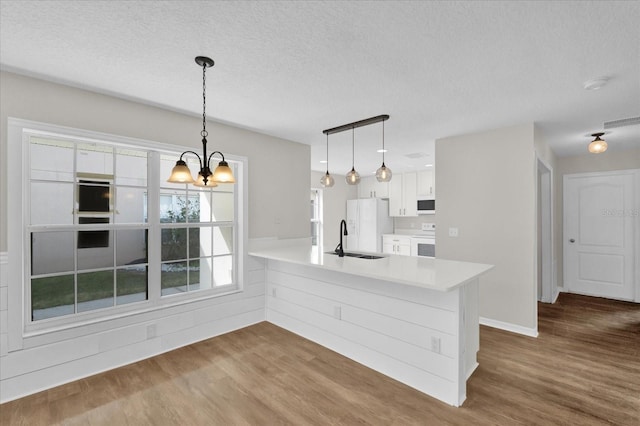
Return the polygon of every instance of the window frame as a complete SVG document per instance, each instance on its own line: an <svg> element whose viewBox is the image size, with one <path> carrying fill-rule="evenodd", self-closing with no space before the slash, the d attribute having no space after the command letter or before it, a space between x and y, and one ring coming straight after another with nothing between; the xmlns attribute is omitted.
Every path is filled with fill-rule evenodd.
<svg viewBox="0 0 640 426"><path fill-rule="evenodd" d="M317 247L323 247L324 242L323 234L324 236L324 217L323 213L324 209L323 204L323 190L319 188L310 188L310 196L312 193L315 199L311 200L314 207L315 212L315 216L311 214L310 223L317 224L317 237L315 246L313 243L313 236L311 234L312 246Z"/></svg>
<svg viewBox="0 0 640 426"><path fill-rule="evenodd" d="M248 203L247 186L248 162L246 157L226 154L225 158L234 166L237 179L234 189L234 239L233 254L234 284L169 296L160 296L160 269L148 267L147 300L128 304L35 321L31 320L31 294L29 240L32 228L30 224L30 172L29 151L30 137L34 135L73 141L105 144L123 147L136 148L149 151L149 157L156 160L148 162L147 190L149 203L147 209L149 217L147 223L134 225L110 223L109 230L115 232L121 229L147 229L149 234L148 251L149 267L153 257L160 266L160 242L159 199L162 188L160 182L160 155L177 153L176 159L187 147L25 120L9 117L7 121L8 148L7 153L7 174L8 196L8 252L12 259L8 266L9 280L8 298L10 306L21 307L8 312L8 351L23 349L25 339L144 313L152 312L244 291L248 220L247 210ZM75 222L68 230L77 230ZM209 226L216 226L216 222L210 222Z"/></svg>

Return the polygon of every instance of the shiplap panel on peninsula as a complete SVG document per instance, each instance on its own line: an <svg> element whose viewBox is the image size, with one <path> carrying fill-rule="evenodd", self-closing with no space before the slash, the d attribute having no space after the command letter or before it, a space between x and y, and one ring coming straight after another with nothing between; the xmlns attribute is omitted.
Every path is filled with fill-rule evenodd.
<svg viewBox="0 0 640 426"><path fill-rule="evenodd" d="M268 321L316 342L452 405L459 405L466 397L466 373L473 371L478 347L470 325L465 327L462 310L468 298L476 295L463 287L447 292L424 289L352 275L343 274L314 267L269 260L266 264L266 317ZM472 309L469 315L478 316ZM467 301L477 304L477 299Z"/></svg>

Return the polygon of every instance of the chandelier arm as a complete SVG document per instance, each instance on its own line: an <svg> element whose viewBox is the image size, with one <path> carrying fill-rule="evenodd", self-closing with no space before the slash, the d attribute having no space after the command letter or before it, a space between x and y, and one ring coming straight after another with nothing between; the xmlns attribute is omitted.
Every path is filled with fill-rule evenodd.
<svg viewBox="0 0 640 426"><path fill-rule="evenodd" d="M186 151L181 154L179 159L183 161L183 156L188 153L194 154L198 159L199 160L200 168L201 170L203 166L203 165L201 157L196 153L193 151L192 151L188 150L190 151Z"/></svg>
<svg viewBox="0 0 640 426"><path fill-rule="evenodd" d="M206 164L208 168L210 165L210 161L214 154L220 154L221 158L222 156L222 161L225 162L225 158L223 153L219 151L215 151L211 153L207 159Z"/></svg>

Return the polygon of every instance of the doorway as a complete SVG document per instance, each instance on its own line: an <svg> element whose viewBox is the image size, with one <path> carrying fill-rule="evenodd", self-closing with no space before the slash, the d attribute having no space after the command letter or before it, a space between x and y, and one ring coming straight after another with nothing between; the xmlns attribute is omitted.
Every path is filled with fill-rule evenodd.
<svg viewBox="0 0 640 426"><path fill-rule="evenodd" d="M636 267L639 235L638 224L638 178L640 170L623 170L607 172L573 174L564 176L564 227L563 240L564 262L564 284L569 292L613 299L633 301L635 296Z"/></svg>
<svg viewBox="0 0 640 426"><path fill-rule="evenodd" d="M553 209L552 171L551 167L538 157L537 162L537 268L537 297L538 301L549 303L553 303L558 295L557 287L554 281L553 262L553 217L552 213Z"/></svg>

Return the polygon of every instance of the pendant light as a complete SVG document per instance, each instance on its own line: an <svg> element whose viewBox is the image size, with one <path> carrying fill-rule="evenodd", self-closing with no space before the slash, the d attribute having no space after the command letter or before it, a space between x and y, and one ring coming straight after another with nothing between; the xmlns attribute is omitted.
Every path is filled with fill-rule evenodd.
<svg viewBox="0 0 640 426"><path fill-rule="evenodd" d="M329 135L327 134L326 146L327 156L326 154L327 169L326 174L321 178L320 182L323 187L332 187L334 184L334 178L330 175L328 170L329 166L329 162L328 159L329 155L328 146L328 137Z"/></svg>
<svg viewBox="0 0 640 426"><path fill-rule="evenodd" d="M360 180L360 175L356 172L354 167L355 155L354 141L355 135L355 126L352 129L352 167L351 171L346 174L345 179L347 184L351 185L355 185L359 184Z"/></svg>
<svg viewBox="0 0 640 426"><path fill-rule="evenodd" d="M382 154L383 158L381 167L377 169L376 174L376 178L378 182L389 182L392 177L392 171L386 167L384 160L385 153L384 136L384 119L382 122Z"/></svg>
<svg viewBox="0 0 640 426"><path fill-rule="evenodd" d="M167 182L176 183L191 183L196 186L207 187L215 187L219 183L234 183L236 182L231 169L220 151L214 151L207 158L207 139L208 133L206 129L206 69L214 65L214 61L208 57L198 56L194 60L203 70L202 79L203 93L202 91L203 102L202 125L203 127L200 133L202 137L203 153L202 157L192 151L186 151L181 154ZM200 169L198 175L198 179L194 180L188 167L182 156L188 153L193 154L199 159ZM219 154L222 159L212 174L210 167L211 159L214 154Z"/></svg>
<svg viewBox="0 0 640 426"><path fill-rule="evenodd" d="M604 135L604 133L600 132L602 133L595 133L590 136L592 136L596 138L589 144L588 148L589 152L597 154L605 152L607 149L608 145L606 141L600 138L600 137Z"/></svg>

